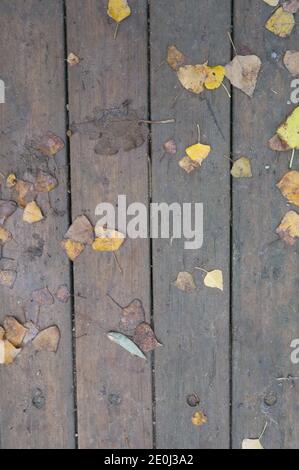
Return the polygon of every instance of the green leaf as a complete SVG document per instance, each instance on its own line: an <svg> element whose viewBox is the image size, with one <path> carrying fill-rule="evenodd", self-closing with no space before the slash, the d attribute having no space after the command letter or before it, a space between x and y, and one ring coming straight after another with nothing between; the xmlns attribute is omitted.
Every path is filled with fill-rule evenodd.
<svg viewBox="0 0 299 470"><path fill-rule="evenodd" d="M128 337L121 333L115 332L110 332L106 335L110 340L116 343L123 348L133 355L141 358L147 360L146 356L143 353L135 343Z"/></svg>

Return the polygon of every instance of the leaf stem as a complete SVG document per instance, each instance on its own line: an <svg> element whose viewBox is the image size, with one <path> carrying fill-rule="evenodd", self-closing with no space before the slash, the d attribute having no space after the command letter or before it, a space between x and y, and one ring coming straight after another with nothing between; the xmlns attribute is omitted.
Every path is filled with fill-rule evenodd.
<svg viewBox="0 0 299 470"><path fill-rule="evenodd" d="M294 160L295 152L295 148L293 148L290 162L289 167L289 169L292 169L293 164Z"/></svg>

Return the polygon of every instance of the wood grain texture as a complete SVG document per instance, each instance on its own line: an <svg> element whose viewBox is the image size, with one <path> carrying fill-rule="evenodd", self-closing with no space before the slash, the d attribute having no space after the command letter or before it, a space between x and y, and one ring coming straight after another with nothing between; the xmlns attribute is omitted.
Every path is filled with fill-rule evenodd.
<svg viewBox="0 0 299 470"><path fill-rule="evenodd" d="M153 240L154 312L155 331L164 346L155 353L156 422L157 448L227 448L229 444L229 316L230 249L230 162L223 157L230 153L230 100L222 88L212 92L205 92L199 97L184 90L178 82L175 72L164 63L168 46L175 44L194 64L209 61L210 65L222 64L230 60L230 47L227 35L230 25L231 15L231 1L157 0L151 3L150 13L151 37L151 103L152 119L176 118L175 125L153 126L152 137L152 196L154 202L200 202L204 204L204 246L198 250L184 250L183 240ZM185 147L197 142L196 124L200 125L202 142L211 144L212 153L201 168L188 175L178 166L178 162L185 154ZM217 268L224 270L225 293L203 287L203 274L193 268L197 266L210 270ZM200 396L200 408L208 417L208 425L195 429L190 420L196 409L187 405L186 397L195 392ZM173 284L180 270L192 272L198 288L194 294L185 294L175 288ZM162 161L163 143L172 138L176 140L179 149L176 156L165 155Z"/></svg>
<svg viewBox="0 0 299 470"><path fill-rule="evenodd" d="M107 296L108 292L121 306L126 306L135 298L142 300L148 319L150 312L150 268L148 240L128 240L116 255L123 272L122 275L111 253L96 253L87 249L75 263L74 268L75 281L76 345L78 392L78 427L80 448L152 448L152 414L151 369L150 361L145 362L131 356L119 346L110 342L105 334L111 330L118 330L121 311ZM68 49L82 58L81 64L69 69L70 119L72 123L84 122L88 116L93 116L95 108L108 109L118 107L129 99L129 109L135 109L141 119L147 117L147 97L148 85L147 62L147 1L131 1L132 15L120 25L117 40L113 39L115 24L107 15L107 2L103 0L68 0L67 6ZM95 208L101 202L109 202L116 205L118 195L127 195L128 202L142 202L148 205L148 148L146 143L138 149L128 152L122 151L115 155L96 155L95 150L95 141L83 134L75 133L71 139L72 185L73 218L83 212L95 223Z"/></svg>
<svg viewBox="0 0 299 470"><path fill-rule="evenodd" d="M2 0L0 7L0 40L1 76L6 86L6 104L0 105L0 168L3 175L15 172L19 178L27 178L30 173L40 169L47 169L47 159L43 157L37 158L28 148L28 142L33 138L51 131L65 139L65 95L63 15L63 2L59 0L40 0L16 1ZM51 448L72 448L74 444L74 406L72 384L71 305L56 302L52 307L42 307L39 326L44 327L57 324L62 333L58 354L42 353L37 354L27 346L12 366L0 368L0 448L24 448L28 449ZM22 222L22 213L20 209L9 219L7 226L11 231L15 240L4 247L3 255L14 260L1 259L1 269L17 269L18 277L13 291L0 286L1 305L0 324L6 315L12 315L24 322L24 308L33 290L47 286L53 294L61 283L70 286L70 270L68 261L61 256L59 243L68 224L67 191L67 166L66 153L62 151L49 163L49 167L59 180L59 187L50 194L51 208L46 194L37 197L46 219L40 223L31 226ZM5 180L1 178L1 198L10 198L9 194L5 188Z"/></svg>
<svg viewBox="0 0 299 470"><path fill-rule="evenodd" d="M264 448L298 448L299 436L298 413L298 382L279 382L275 378L291 375L298 376L298 367L292 364L290 358L290 342L298 336L298 284L298 244L290 248L279 240L274 231L289 208L276 185L288 169L290 154L286 153L277 154L267 149L267 142L294 106L289 104L291 76L282 64L282 58L286 49L296 49L298 44L298 28L289 39L281 39L266 30L263 26L273 10L257 0L235 2L234 28L234 39L238 51L250 50L261 58L263 65L255 94L252 100L239 91L234 91L233 146L234 159L241 155L247 155L252 159L253 175L252 180L235 180L233 186L233 241L234 245L233 310L233 446L240 449L242 438L258 437L267 421L268 427L263 439ZM295 160L294 169L299 169L298 161Z"/></svg>

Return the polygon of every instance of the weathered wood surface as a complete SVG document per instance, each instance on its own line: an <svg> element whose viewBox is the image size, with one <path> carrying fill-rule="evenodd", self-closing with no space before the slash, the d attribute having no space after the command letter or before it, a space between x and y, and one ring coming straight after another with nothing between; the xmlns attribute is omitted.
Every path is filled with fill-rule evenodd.
<svg viewBox="0 0 299 470"><path fill-rule="evenodd" d="M106 335L109 330L119 330L120 310L107 296L108 292L121 306L126 306L135 298L141 299L149 320L150 312L150 277L149 240L127 240L117 255L123 274L119 269L111 253L96 253L87 249L76 262L74 268L75 287L76 349L79 448L152 448L152 402L151 361L144 362L131 356L118 346L110 342ZM107 109L119 107L128 100L130 109L135 109L141 119L147 117L148 68L147 63L147 2L143 0L132 2L132 16L119 28L117 40L113 39L116 24L106 16L106 0L68 0L67 8L68 52L75 52L82 60L81 64L69 69L70 121L76 123L85 121L88 116L93 116L95 108ZM84 212L95 223L95 208L101 202L110 202L116 206L118 195L126 194L129 202L143 202L148 205L148 147L146 143L138 149L127 152L121 151L115 155L97 155L94 150L96 142L87 135L76 133L71 139L71 173L73 218Z"/></svg>
<svg viewBox="0 0 299 470"><path fill-rule="evenodd" d="M277 154L267 149L267 141L294 106L289 104L291 77L282 64L282 58L286 49L298 49L298 28L289 39L280 39L264 29L264 25L272 10L258 0L235 2L234 26L234 40L238 51L245 47L260 57L263 63L261 74L255 94L252 100L239 91L234 91L233 134L233 150L234 158L244 154L251 157L254 177L249 180L234 180L233 185L233 347L233 447L239 448L244 437L258 437L267 421L268 427L263 439L265 448L298 448L299 425L298 420L298 382L287 381L279 382L275 378L298 375L298 366L292 365L290 358L290 342L298 336L298 245L287 248L274 232L289 207L275 185L288 170L290 154ZM298 169L298 161L295 160L294 169Z"/></svg>
<svg viewBox="0 0 299 470"><path fill-rule="evenodd" d="M2 0L0 7L0 37L1 77L6 83L6 104L0 105L0 160L1 172L4 176L14 171L20 179L41 168L47 169L47 158L33 155L26 145L33 138L50 130L63 138L65 134L65 94L63 4L62 0L40 0L16 1ZM36 353L29 347L24 350L13 366L0 368L0 448L72 448L74 444L74 414L72 381L71 305L56 302L53 306L41 308L40 327L57 324L61 331L61 342L57 355L48 353ZM22 222L22 213L20 209L9 219L7 226L13 234L15 242L8 243L3 251L3 255L15 261L1 260L1 269L12 268L19 272L13 291L0 286L1 303L0 324L6 315L12 315L24 322L24 308L33 290L48 286L49 290L54 293L60 284L70 285L69 261L61 256L59 243L68 225L67 190L67 163L66 154L63 150L56 158L56 164L50 161L49 166L59 179L59 186L50 196L51 208L46 195L37 199L46 217L43 222L31 226ZM5 189L5 180L1 179L1 198L9 198L9 194Z"/></svg>
<svg viewBox="0 0 299 470"><path fill-rule="evenodd" d="M156 443L158 448L227 448L229 444L229 303L230 261L230 162L222 156L230 153L230 101L223 88L203 94L201 98L183 90L177 79L175 72L164 63L168 46L174 44L195 63L202 63L208 60L211 65L229 61L231 52L227 32L230 28L231 12L231 1L206 0L199 2L195 0L154 0L150 9L151 51L151 107L152 119L176 118L175 125L152 127L152 196L154 202L202 202L204 206L204 242L201 250L184 250L183 240L153 240L153 290L155 331L165 347L155 351ZM200 125L202 142L211 144L213 151L201 168L188 175L178 166L178 161L185 155L184 149L197 141L196 124ZM203 287L203 274L193 269L197 266L210 270L217 268L224 270L225 293ZM186 397L195 392L200 396L200 408L207 415L209 423L198 430L191 424L191 418L196 409L187 405ZM180 271L192 271L198 287L197 293L183 294L172 285ZM163 144L172 138L177 141L178 151L176 156L165 155L162 162Z"/></svg>

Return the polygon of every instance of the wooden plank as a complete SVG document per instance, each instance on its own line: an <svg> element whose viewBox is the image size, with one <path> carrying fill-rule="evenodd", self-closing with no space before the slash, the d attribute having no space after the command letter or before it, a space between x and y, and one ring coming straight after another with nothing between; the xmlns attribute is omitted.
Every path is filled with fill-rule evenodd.
<svg viewBox="0 0 299 470"><path fill-rule="evenodd" d="M120 310L107 296L108 292L120 305L125 306L136 298L142 300L148 319L150 312L150 279L149 240L128 240L117 254L123 274L119 269L111 253L96 253L87 249L74 264L75 284L75 294L84 297L76 297L75 302L77 343L76 347L78 391L78 427L80 448L152 448L152 421L151 364L133 357L116 345L110 342L105 334L111 330L119 330ZM70 119L72 123L80 123L95 115L95 107L106 110L119 107L126 102L131 110L137 110L139 118L147 118L147 2L142 0L132 2L132 16L120 25L117 37L114 41L115 24L107 15L107 2L103 0L67 1L68 51L77 54L82 60L79 65L69 69ZM138 149L127 152L122 151L115 155L99 155L95 153L96 142L83 133L75 133L71 139L72 185L73 218L84 212L95 223L95 208L101 202L109 202L116 206L118 195L127 195L128 204L135 201L148 204L148 149L146 143ZM118 135L114 135L112 140L118 139Z"/></svg>
<svg viewBox="0 0 299 470"><path fill-rule="evenodd" d="M266 448L298 448L299 426L298 413L299 383L290 381L280 382L275 378L291 375L298 376L298 366L292 364L290 358L290 342L298 336L298 245L288 247L275 235L275 230L289 207L275 185L288 170L289 154L277 154L267 149L267 141L294 106L289 104L291 77L282 64L282 58L286 49L296 49L298 44L298 27L289 39L280 39L264 29L264 25L273 10L257 0L235 2L234 23L234 39L238 52L246 48L259 56L264 64L255 94L252 100L239 91L234 91L233 146L234 159L244 154L252 158L253 176L251 180L233 181L233 222L234 262L233 297L233 446L240 449L242 438L258 437L267 421L268 427L262 442ZM294 161L294 169L298 169L298 161Z"/></svg>
<svg viewBox="0 0 299 470"><path fill-rule="evenodd" d="M156 352L155 368L156 410L156 439L158 448L228 448L229 442L229 286L230 194L229 161L224 158L230 152L230 100L222 88L213 92L205 92L199 97L182 90L175 73L166 64L160 65L165 60L167 47L174 44L195 63L202 63L208 60L213 65L230 61L230 46L226 35L230 27L231 1L204 0L200 2L193 0L157 0L151 3L151 77L152 119L176 118L176 124L172 126L154 126L152 133L152 185L154 202L200 202L204 204L204 244L201 250L184 250L183 240L154 240L153 247L154 307L154 320L156 333L165 346ZM188 175L178 165L178 160L185 155L184 149L197 141L197 122L201 127L202 142L211 144L213 151L200 170ZM203 287L202 273L193 269L197 266L210 270L216 268L223 269L225 281L225 293ZM172 285L180 271L193 272L198 288L197 292L190 295L182 293ZM209 423L199 429L193 427L191 417L197 409L203 410L208 417ZM160 162L164 143L174 137L178 146L177 156L166 155ZM200 398L200 408L192 408L186 404L187 395L197 393Z"/></svg>
<svg viewBox="0 0 299 470"><path fill-rule="evenodd" d="M47 158L34 156L27 145L32 138L50 131L64 138L65 132L65 93L63 4L62 0L35 0L21 1L2 0L0 7L1 25L0 34L1 77L6 84L6 103L0 105L1 174L6 175L14 171L20 179L39 169L47 169ZM55 324L59 326L62 336L58 354L44 353L37 354L28 346L12 366L0 367L0 448L73 448L75 441L72 380L71 304L62 304L56 301L52 307L42 307L40 318L41 328ZM1 303L0 325L5 315L12 315L24 322L24 308L33 290L46 287L54 294L59 285L65 284L70 286L70 269L68 261L61 257L59 244L68 224L67 183L67 164L66 151L61 151L56 158L56 163L49 162L50 171L55 172L60 186L50 195L51 207L47 195L38 196L38 201L46 217L43 222L30 226L22 221L22 213L20 209L9 219L7 226L11 231L15 240L4 247L3 255L15 261L1 260L1 269L17 269L18 277L13 291L0 286ZM5 180L1 179L1 198L10 198L9 194L5 188Z"/></svg>

